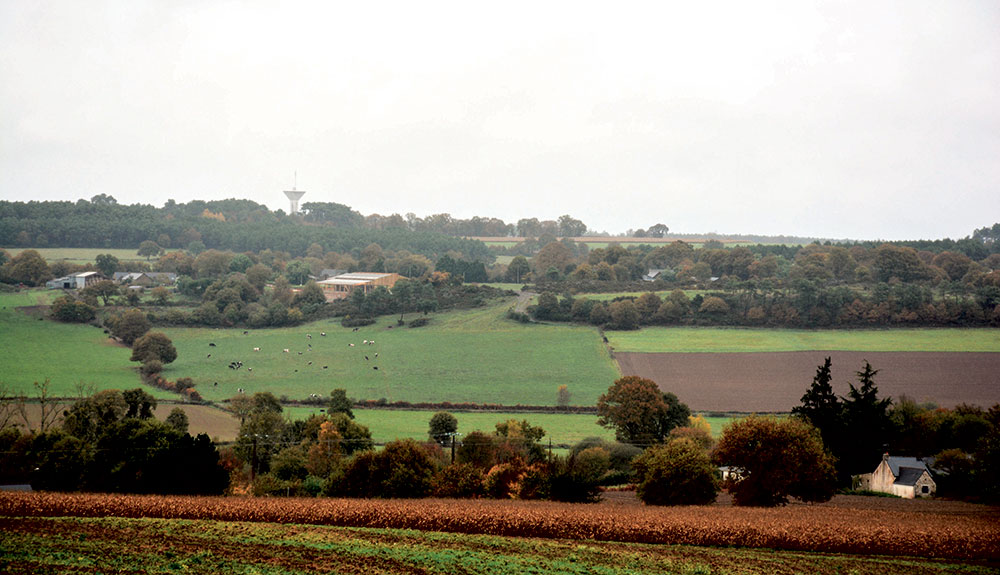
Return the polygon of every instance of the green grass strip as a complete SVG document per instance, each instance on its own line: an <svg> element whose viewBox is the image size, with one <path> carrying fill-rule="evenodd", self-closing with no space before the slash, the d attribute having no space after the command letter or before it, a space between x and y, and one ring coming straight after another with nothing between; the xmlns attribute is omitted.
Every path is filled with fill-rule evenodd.
<svg viewBox="0 0 1000 575"><path fill-rule="evenodd" d="M739 353L762 352L817 351L919 352L1000 352L1000 330L987 328L960 329L956 328L891 329L879 330L800 330L687 327L650 327L634 331L610 331L606 334L615 352L670 353Z"/></svg>

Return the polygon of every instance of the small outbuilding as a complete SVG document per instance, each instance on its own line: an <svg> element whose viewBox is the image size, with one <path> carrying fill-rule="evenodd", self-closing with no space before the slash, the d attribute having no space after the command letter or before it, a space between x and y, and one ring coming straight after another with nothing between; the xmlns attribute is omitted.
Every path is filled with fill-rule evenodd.
<svg viewBox="0 0 1000 575"><path fill-rule="evenodd" d="M927 465L921 458L892 456L885 452L879 465L871 475L870 490L888 493L904 498L927 497L933 496L936 491L936 484Z"/></svg>

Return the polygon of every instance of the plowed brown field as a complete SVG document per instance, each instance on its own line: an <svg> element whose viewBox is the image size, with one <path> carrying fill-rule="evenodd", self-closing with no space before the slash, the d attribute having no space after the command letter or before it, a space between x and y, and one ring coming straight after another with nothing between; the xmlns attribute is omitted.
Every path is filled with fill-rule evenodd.
<svg viewBox="0 0 1000 575"><path fill-rule="evenodd" d="M636 375L656 381L662 389L673 393L694 410L705 411L762 412L786 412L800 403L800 399L810 384L818 366L829 355L832 359L834 392L846 396L849 382L858 385L854 375L867 359L879 372L876 378L880 396L897 398L904 394L918 401L931 401L944 408L967 403L988 407L1000 401L1000 353L878 352L811 351L807 352L733 353L614 353L623 375Z"/></svg>

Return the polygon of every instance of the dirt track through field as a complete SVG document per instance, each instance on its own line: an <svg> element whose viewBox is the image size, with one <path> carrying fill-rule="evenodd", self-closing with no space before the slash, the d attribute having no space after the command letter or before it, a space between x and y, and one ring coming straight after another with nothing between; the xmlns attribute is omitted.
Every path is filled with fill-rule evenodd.
<svg viewBox="0 0 1000 575"><path fill-rule="evenodd" d="M1000 402L1000 353L878 352L811 351L805 352L739 353L614 353L623 375L636 375L656 381L662 389L673 393L695 411L784 412L797 405L826 356L831 356L834 392L844 397L849 391L848 382L857 384L856 373L867 359L878 372L875 380L881 397L898 397L904 394L920 402L931 401L942 407L951 407L963 403L977 404L985 408Z"/></svg>

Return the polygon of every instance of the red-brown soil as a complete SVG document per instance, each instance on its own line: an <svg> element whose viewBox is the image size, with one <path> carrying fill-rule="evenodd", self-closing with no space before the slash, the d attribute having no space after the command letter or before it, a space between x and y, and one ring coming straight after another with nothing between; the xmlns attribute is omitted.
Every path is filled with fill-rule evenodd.
<svg viewBox="0 0 1000 575"><path fill-rule="evenodd" d="M889 502L876 498L840 496L835 504L796 504L774 509L729 507L725 505L665 508L630 505L585 505L535 501L457 500L372 500L218 497L176 497L35 493L0 493L0 517L136 517L261 522L408 529L490 535L632 542L748 547L858 554L901 555L987 561L1000 560L1000 531L995 520L997 507L934 501L897 500Z"/></svg>
<svg viewBox="0 0 1000 575"><path fill-rule="evenodd" d="M897 398L904 394L919 402L930 401L944 408L966 403L987 407L1000 402L1000 353L876 352L811 351L805 352L736 353L614 353L623 375L636 375L656 381L662 389L673 393L694 410L737 412L785 412L796 406L811 383L817 368L827 356L832 358L834 392L845 396L849 391L848 382L858 385L855 374L867 359L878 372L875 380L881 397Z"/></svg>

